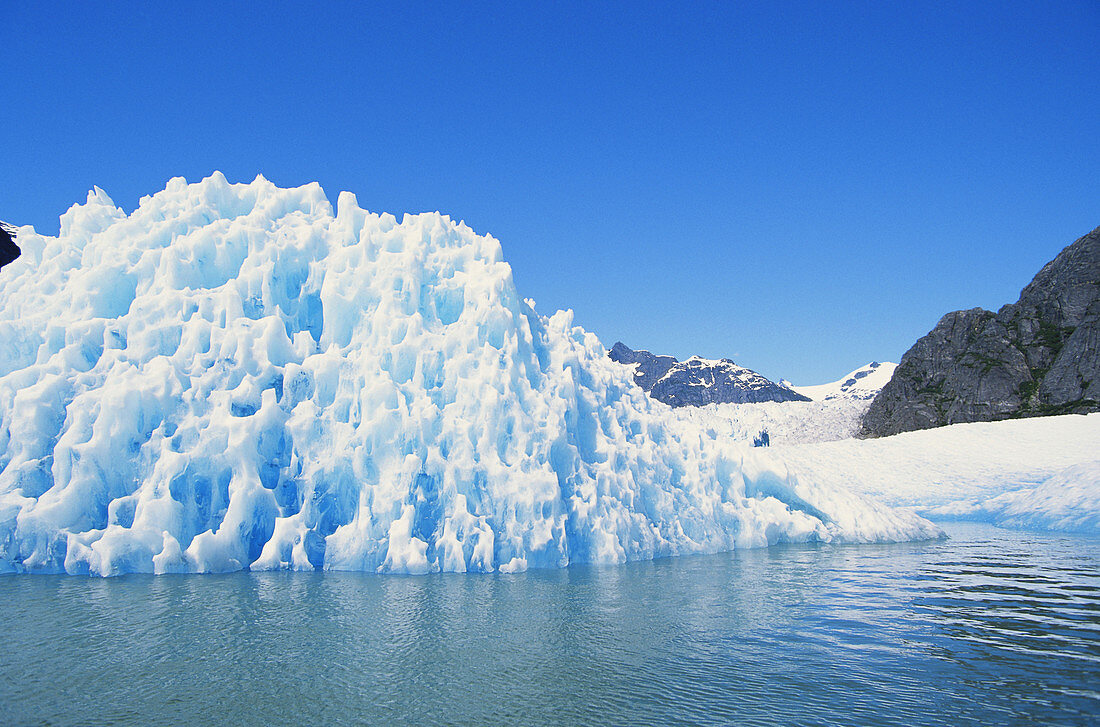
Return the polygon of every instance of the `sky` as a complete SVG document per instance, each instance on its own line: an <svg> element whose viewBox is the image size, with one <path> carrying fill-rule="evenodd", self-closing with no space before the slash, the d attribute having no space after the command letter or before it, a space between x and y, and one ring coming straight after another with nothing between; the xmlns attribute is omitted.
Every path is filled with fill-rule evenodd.
<svg viewBox="0 0 1100 727"><path fill-rule="evenodd" d="M806 384L831 381L871 360L896 360L948 310L1008 304L1048 259L1100 221L1100 2L1076 2L394 3L1 4L0 219L56 235L59 215L97 184L128 212L176 175L195 182L220 169L231 181L248 182L259 173L283 187L319 181L331 200L350 189L365 209L392 213L440 211L500 240L519 289L544 315L564 307L608 346L615 342L677 356L729 357L768 376Z"/></svg>

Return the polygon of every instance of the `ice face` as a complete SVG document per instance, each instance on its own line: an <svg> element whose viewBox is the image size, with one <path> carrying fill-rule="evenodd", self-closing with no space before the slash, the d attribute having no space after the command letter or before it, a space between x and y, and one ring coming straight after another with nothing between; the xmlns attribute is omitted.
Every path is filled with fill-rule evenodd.
<svg viewBox="0 0 1100 727"><path fill-rule="evenodd" d="M318 184L283 190L263 179L232 185L217 173L195 185L176 178L127 216L98 188L63 215L58 238L19 231L23 256L0 274L0 570L93 573L329 568L405 573L508 570L643 558L808 540L872 541L935 537L939 531L916 516L792 477L774 455L714 437L699 425L670 418L606 354L596 337L573 325L571 311L543 318L518 296L498 242L436 213L395 218L363 211L349 192L340 194L335 215Z"/></svg>
<svg viewBox="0 0 1100 727"><path fill-rule="evenodd" d="M939 519L956 519L986 521L1001 527L1100 534L1100 460L1070 466L1057 472L1034 487L1023 486L985 499L960 500L927 510Z"/></svg>

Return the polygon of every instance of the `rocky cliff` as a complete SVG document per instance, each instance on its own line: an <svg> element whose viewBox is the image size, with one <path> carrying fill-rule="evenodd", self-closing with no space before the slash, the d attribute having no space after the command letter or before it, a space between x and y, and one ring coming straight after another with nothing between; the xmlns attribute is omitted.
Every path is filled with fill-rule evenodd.
<svg viewBox="0 0 1100 727"><path fill-rule="evenodd" d="M729 359L711 360L695 357L681 363L672 356L655 355L647 351L635 351L618 341L608 353L612 360L635 367L634 380L654 398L672 406L700 406L713 403L754 403L770 401L810 401L809 398L780 385L749 369L739 366Z"/></svg>
<svg viewBox="0 0 1100 727"><path fill-rule="evenodd" d="M996 313L978 308L949 313L904 355L892 378L873 401L862 421L861 435L873 437L961 422L988 421L1019 417L1100 411L1100 227L1068 246L1036 275L1015 304L1005 305Z"/></svg>
<svg viewBox="0 0 1100 727"><path fill-rule="evenodd" d="M20 250L15 243L15 228L0 221L0 268L15 260L20 254Z"/></svg>

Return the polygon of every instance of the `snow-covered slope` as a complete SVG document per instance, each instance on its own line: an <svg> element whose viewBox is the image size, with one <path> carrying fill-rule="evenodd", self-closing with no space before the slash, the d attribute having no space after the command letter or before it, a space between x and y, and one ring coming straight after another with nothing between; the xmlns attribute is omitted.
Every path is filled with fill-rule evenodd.
<svg viewBox="0 0 1100 727"><path fill-rule="evenodd" d="M931 515L939 519L954 519L988 521L1003 527L1080 532L1100 533L1100 460L1068 467L1053 474L1034 487L1024 487L984 499L962 500L925 510Z"/></svg>
<svg viewBox="0 0 1100 727"><path fill-rule="evenodd" d="M835 382L820 385L800 386L784 381L782 383L791 389L815 401L828 401L838 399L873 400L880 390L888 383L897 367L897 363L885 362L873 362L855 370Z"/></svg>
<svg viewBox="0 0 1100 727"><path fill-rule="evenodd" d="M749 443L763 431L768 431L772 450L802 479L834 487L848 487L887 503L908 508L934 520L960 519L989 521L1002 526L1100 533L1100 414L1064 416L957 425L872 440L854 440L869 400L838 396L823 401L716 405L672 410L672 416L702 428L709 436Z"/></svg>
<svg viewBox="0 0 1100 727"><path fill-rule="evenodd" d="M1100 483L1096 462L1100 454L1100 413L961 424L868 440L853 439L773 448L801 479L810 479L826 486L845 486L888 503L911 508L932 518L985 519L1002 525L1100 531Z"/></svg>
<svg viewBox="0 0 1100 727"><path fill-rule="evenodd" d="M0 570L111 574L132 571L224 571L245 568L326 568L404 572L523 569L587 561L606 562L804 540L874 541L938 536L931 523L847 492L791 477L777 454L714 435L650 400L594 336L573 325L570 311L543 318L518 296L498 242L436 213L396 218L364 212L350 193L340 194L336 215L318 185L282 190L263 179L233 186L218 173L196 185L175 178L128 216L98 189L63 215L58 238L19 229L23 255L0 274Z"/></svg>

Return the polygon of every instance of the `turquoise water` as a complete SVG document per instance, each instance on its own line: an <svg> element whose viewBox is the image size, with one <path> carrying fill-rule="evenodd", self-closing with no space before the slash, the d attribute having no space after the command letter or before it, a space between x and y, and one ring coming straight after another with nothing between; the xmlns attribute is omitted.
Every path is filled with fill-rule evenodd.
<svg viewBox="0 0 1100 727"><path fill-rule="evenodd" d="M205 576L128 576L111 579L57 576L0 576L4 631L0 660L0 724L860 724L877 725L1029 723L1097 724L1100 715L1100 539L1005 531L977 525L951 524L949 541L881 546L793 546L602 567L578 567L513 575L384 576L337 573L266 573Z"/></svg>

